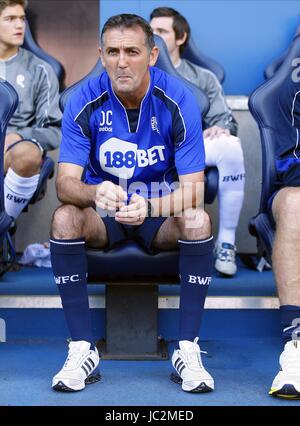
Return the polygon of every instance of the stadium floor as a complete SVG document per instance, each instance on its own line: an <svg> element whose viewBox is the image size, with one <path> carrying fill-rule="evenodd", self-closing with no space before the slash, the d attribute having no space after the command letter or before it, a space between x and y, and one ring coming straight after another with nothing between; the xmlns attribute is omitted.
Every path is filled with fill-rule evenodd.
<svg viewBox="0 0 300 426"><path fill-rule="evenodd" d="M214 392L205 394L191 394L181 391L180 387L169 380L169 375L172 370L170 361L101 361L102 381L89 386L83 391L75 393L59 393L52 390L50 386L52 377L61 367L66 355L66 345L62 340L36 341L16 341L0 345L1 360L0 367L0 406L7 406L161 406L300 406L300 401L285 401L268 396L268 389L278 369L278 357L281 350L280 339L228 339L202 342L202 350L207 350L209 355L203 355L203 361L215 380L216 388Z"/></svg>
<svg viewBox="0 0 300 426"><path fill-rule="evenodd" d="M37 295L45 299L58 295L50 269L22 268L22 271L7 273L2 279L0 285L0 315L7 323L7 343L0 343L0 406L100 406L104 407L123 406L274 406L300 406L300 401L289 401L273 398L268 395L268 390L278 369L278 360L281 349L278 309L207 309L204 313L201 336L202 336L201 349L209 352L203 356L203 362L215 380L215 391L207 394L191 394L183 392L180 387L169 380L169 376L172 371L171 361L120 361L102 360L101 367L102 381L87 387L84 391L75 393L57 393L51 389L51 377L60 369L65 359L67 350L66 337L68 336L62 310L58 307L50 309L37 305L33 309L25 304ZM237 276L231 279L214 278L210 292L210 296L234 296L237 301L246 296L254 296L272 298L277 297L272 271L259 273L240 264ZM177 334L178 309L159 309L159 332L168 340L174 339ZM104 332L104 309L92 309L96 335L101 336ZM160 291L161 296L168 294L178 295L179 286L161 286ZM99 285L88 286L90 295L104 296L104 285ZM171 342L169 348L170 355L175 344ZM16 303L17 298L26 296L26 300L21 299Z"/></svg>

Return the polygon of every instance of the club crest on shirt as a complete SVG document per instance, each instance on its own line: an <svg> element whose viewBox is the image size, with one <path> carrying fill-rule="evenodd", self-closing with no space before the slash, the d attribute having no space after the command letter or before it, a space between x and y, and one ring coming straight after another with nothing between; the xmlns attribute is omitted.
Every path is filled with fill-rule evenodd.
<svg viewBox="0 0 300 426"><path fill-rule="evenodd" d="M16 84L23 88L25 88L24 81L25 83L25 76L22 74L18 74L16 77Z"/></svg>

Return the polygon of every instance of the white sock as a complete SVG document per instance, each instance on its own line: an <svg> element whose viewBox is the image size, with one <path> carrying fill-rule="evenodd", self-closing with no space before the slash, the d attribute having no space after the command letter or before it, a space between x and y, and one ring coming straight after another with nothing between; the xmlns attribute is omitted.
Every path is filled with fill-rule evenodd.
<svg viewBox="0 0 300 426"><path fill-rule="evenodd" d="M18 175L10 168L9 168L4 181L4 193L5 209L8 215L12 216L15 220L19 216L22 211L27 205L34 193L37 187L39 179L39 174L29 177L22 177Z"/></svg>
<svg viewBox="0 0 300 426"><path fill-rule="evenodd" d="M211 140L205 139L206 165L211 166L217 166L219 174L219 189L218 193L219 205L219 232L217 242L221 243L225 242L234 245L236 231L243 202L244 192L245 172L243 158L243 154L240 142L238 138L233 136L227 137L223 135L219 137Z"/></svg>

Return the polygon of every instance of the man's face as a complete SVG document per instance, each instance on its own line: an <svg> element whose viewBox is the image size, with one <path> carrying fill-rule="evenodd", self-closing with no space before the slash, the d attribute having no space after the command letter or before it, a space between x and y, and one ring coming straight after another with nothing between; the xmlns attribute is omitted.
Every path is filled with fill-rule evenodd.
<svg viewBox="0 0 300 426"><path fill-rule="evenodd" d="M0 15L0 45L7 47L18 47L22 45L24 40L25 26L25 13L23 8L19 5L15 5L13 6L9 6L4 9Z"/></svg>
<svg viewBox="0 0 300 426"><path fill-rule="evenodd" d="M168 49L169 54L172 55L173 52L180 49L177 43L175 33L173 27L173 17L156 17L151 20L150 24L154 33L162 37L166 44Z"/></svg>
<svg viewBox="0 0 300 426"><path fill-rule="evenodd" d="M138 26L131 28L114 28L106 31L103 36L103 46L99 49L103 66L104 66L111 80L114 89L116 93L122 96L144 94L148 87L149 81L149 67L155 64L159 50L155 46L150 52L146 44L144 31Z"/></svg>

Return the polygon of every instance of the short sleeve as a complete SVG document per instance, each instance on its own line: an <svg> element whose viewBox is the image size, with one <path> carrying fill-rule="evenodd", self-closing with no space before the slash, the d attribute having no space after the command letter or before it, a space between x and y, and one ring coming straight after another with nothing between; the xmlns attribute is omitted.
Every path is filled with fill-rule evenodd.
<svg viewBox="0 0 300 426"><path fill-rule="evenodd" d="M81 89L73 94L67 103L63 116L62 123L62 140L60 148L59 162L63 162L72 163L84 167L86 166L89 160L90 148L89 117L83 100L84 98Z"/></svg>
<svg viewBox="0 0 300 426"><path fill-rule="evenodd" d="M205 155L202 131L201 116L201 112L193 95L187 88L178 105L179 111L178 118L174 124L175 128L181 128L181 132L175 131L175 163L178 175L194 173L205 170Z"/></svg>

